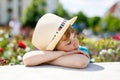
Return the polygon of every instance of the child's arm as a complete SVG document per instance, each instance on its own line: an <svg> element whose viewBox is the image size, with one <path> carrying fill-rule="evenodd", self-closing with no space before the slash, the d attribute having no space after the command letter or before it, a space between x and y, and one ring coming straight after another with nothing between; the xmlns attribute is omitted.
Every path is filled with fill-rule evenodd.
<svg viewBox="0 0 120 80"><path fill-rule="evenodd" d="M50 64L57 65L65 67L79 68L83 68L87 67L87 66L89 63L89 57L85 55L76 53L74 51L74 54L63 56L60 57L53 61L47 63Z"/></svg>
<svg viewBox="0 0 120 80"><path fill-rule="evenodd" d="M67 53L67 54L63 51L33 51L26 53L23 57L23 59L24 65L28 66L32 66L44 63L46 63L46 62L54 60L62 56L69 54L70 54L72 53Z"/></svg>

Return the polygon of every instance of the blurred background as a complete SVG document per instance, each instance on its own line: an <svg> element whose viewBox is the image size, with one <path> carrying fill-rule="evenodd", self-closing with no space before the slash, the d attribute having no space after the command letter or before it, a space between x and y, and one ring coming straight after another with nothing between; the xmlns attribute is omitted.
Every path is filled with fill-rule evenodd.
<svg viewBox="0 0 120 80"><path fill-rule="evenodd" d="M25 53L36 49L31 43L31 40L34 29L37 22L40 17L46 13L50 12L65 18L68 19L72 18L74 16L78 16L78 18L76 22L73 26L73 27L79 35L78 40L79 38L80 45L85 46L90 50L91 62L113 62L120 61L120 0L99 0L101 1L95 0L67 0L0 0L0 65L10 65L23 64L22 59L22 58Z"/></svg>

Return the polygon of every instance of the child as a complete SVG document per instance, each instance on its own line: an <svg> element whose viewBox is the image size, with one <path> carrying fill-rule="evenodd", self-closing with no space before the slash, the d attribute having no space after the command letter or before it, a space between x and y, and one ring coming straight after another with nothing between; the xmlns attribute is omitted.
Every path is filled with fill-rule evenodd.
<svg viewBox="0 0 120 80"><path fill-rule="evenodd" d="M78 17L75 17L69 20L65 20L62 18L56 15L50 13L46 13L48 14L43 15L39 20L34 31L32 39L32 42L35 47L39 49L39 50L29 52L24 55L23 58L24 65L29 66L39 65L43 63L51 64L53 65L57 65L65 67L78 68L86 68L89 63L89 57L87 48L79 46L79 42L77 38L77 36L71 25L74 23L77 18Z"/></svg>

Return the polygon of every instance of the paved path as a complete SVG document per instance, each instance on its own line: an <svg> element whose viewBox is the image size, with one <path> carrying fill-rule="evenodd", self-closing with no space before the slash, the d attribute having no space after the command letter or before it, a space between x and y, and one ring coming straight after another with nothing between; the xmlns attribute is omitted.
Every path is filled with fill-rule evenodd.
<svg viewBox="0 0 120 80"><path fill-rule="evenodd" d="M89 64L89 66L85 69L76 69L60 67L56 66L46 65L31 67L25 67L24 65L8 66L0 66L0 80L120 80L120 62L109 62L107 63L97 63L91 64L93 63Z"/></svg>

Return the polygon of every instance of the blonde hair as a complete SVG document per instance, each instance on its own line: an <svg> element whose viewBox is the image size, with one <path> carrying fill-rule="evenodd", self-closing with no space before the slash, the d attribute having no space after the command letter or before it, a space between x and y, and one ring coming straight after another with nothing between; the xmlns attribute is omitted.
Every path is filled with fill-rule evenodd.
<svg viewBox="0 0 120 80"><path fill-rule="evenodd" d="M71 24L68 29L66 31L63 36L65 37L64 40L65 41L69 39L70 37L71 32L72 33L76 33ZM63 37L62 36L62 38L63 38ZM61 40L62 40L62 39L61 38Z"/></svg>

